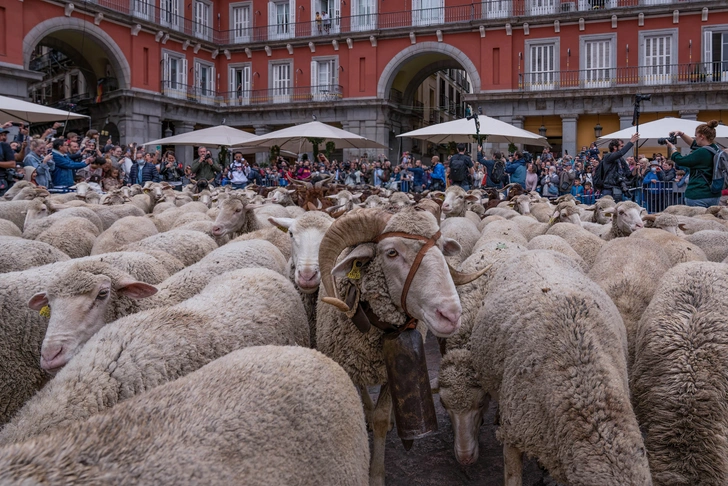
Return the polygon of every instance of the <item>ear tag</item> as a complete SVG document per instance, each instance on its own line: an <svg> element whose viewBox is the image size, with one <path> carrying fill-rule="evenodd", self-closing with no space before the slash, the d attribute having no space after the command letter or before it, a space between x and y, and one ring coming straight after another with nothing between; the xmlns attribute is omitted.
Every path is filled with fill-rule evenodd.
<svg viewBox="0 0 728 486"><path fill-rule="evenodd" d="M51 311L49 305L46 305L40 309L39 314L42 317L46 318L50 318L51 314Z"/></svg>
<svg viewBox="0 0 728 486"><path fill-rule="evenodd" d="M288 231L288 229L282 226L276 226L276 228L280 230L282 232L287 233Z"/></svg>
<svg viewBox="0 0 728 486"><path fill-rule="evenodd" d="M350 279L357 280L361 278L361 271L360 271L363 264L362 262L358 260L354 260L351 271L346 275Z"/></svg>
<svg viewBox="0 0 728 486"><path fill-rule="evenodd" d="M552 216L549 221L549 225L550 225L554 224L555 220L554 216L553 218Z"/></svg>

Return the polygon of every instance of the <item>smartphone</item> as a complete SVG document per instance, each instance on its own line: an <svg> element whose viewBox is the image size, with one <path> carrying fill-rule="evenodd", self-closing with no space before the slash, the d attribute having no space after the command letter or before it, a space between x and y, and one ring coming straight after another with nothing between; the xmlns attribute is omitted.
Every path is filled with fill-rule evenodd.
<svg viewBox="0 0 728 486"><path fill-rule="evenodd" d="M46 149L46 153L47 155L52 153L52 147L50 147Z"/></svg>

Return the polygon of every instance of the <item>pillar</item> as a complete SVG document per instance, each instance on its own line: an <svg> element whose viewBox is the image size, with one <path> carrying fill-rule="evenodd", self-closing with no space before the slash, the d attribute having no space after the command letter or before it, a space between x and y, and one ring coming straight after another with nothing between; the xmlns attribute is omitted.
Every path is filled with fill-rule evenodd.
<svg viewBox="0 0 728 486"><path fill-rule="evenodd" d="M693 121L697 121L698 117L698 110L681 110L683 111L679 111L680 118Z"/></svg>
<svg viewBox="0 0 728 486"><path fill-rule="evenodd" d="M194 147L183 145L175 145L175 152L177 160L181 162L186 166L191 165L195 158ZM174 122L174 134L178 135L191 132L194 130L194 124L182 122Z"/></svg>
<svg viewBox="0 0 728 486"><path fill-rule="evenodd" d="M255 159L259 166L269 163L270 153L269 149L261 152L256 152L256 159ZM266 125L255 125L255 135L262 135L272 132L271 127Z"/></svg>
<svg viewBox="0 0 728 486"><path fill-rule="evenodd" d="M562 121L562 154L566 155L567 151L569 155L573 156L577 154L577 125L578 115L561 115Z"/></svg>
<svg viewBox="0 0 728 486"><path fill-rule="evenodd" d="M620 122L620 130L632 127L632 123L634 114L631 110L631 112L623 112L618 114Z"/></svg>

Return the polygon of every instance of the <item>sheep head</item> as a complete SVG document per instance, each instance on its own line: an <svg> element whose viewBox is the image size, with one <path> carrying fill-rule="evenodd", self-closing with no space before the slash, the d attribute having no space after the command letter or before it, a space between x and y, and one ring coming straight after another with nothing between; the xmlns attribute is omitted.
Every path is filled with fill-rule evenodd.
<svg viewBox="0 0 728 486"><path fill-rule="evenodd" d="M254 217L253 210L261 205L251 203L247 196L237 193L232 193L229 198L219 204L220 211L216 219L215 224L212 229L212 234L216 237L223 236L227 234L240 232L246 225L249 219Z"/></svg>
<svg viewBox="0 0 728 486"><path fill-rule="evenodd" d="M117 318L119 309L126 304L121 302L121 298L139 299L151 296L158 291L155 287L146 283L137 281L127 274L104 262L95 261L77 263L59 274L48 283L45 291L35 294L28 303L29 308L43 312L45 307L49 306L50 317L41 350L41 367L49 372L54 373L64 366L101 327Z"/></svg>
<svg viewBox="0 0 728 486"><path fill-rule="evenodd" d="M337 297L334 277L354 279L353 270L357 269L363 278L371 264L382 271L388 297L402 317L407 308L414 318L424 322L436 336L449 337L458 330L462 311L455 287L456 282L476 279L480 274L463 275L448 268L444 255L457 254L460 250L459 244L448 238L439 238L430 249L426 251L412 280L409 290L403 299L405 283L416 258L427 240L439 231L438 222L429 211L412 208L393 214L377 209L364 208L354 211L335 221L326 233L321 243L319 254L319 261L325 293L323 302L333 305L343 313L350 310L347 304ZM356 247L336 265L336 261L342 251L351 246Z"/></svg>
<svg viewBox="0 0 728 486"><path fill-rule="evenodd" d="M559 222L570 223L581 226L580 213L573 201L558 203L553 213L551 223L554 224Z"/></svg>
<svg viewBox="0 0 728 486"><path fill-rule="evenodd" d="M467 209L466 202L476 202L480 199L478 196L469 194L459 186L453 185L446 190L444 196L444 200L442 204L442 211L445 215L446 218L451 217L461 217L465 215Z"/></svg>
<svg viewBox="0 0 728 486"><path fill-rule="evenodd" d="M615 233L620 236L628 236L639 229L645 228L642 217L643 208L637 204L631 201L623 201L619 203L610 211L605 212L605 215L612 216L612 223Z"/></svg>

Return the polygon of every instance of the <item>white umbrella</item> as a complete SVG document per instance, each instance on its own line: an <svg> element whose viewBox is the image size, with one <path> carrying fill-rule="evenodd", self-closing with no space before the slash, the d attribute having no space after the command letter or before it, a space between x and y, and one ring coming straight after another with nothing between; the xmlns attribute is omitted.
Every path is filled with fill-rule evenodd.
<svg viewBox="0 0 728 486"><path fill-rule="evenodd" d="M255 135L225 125L221 125L190 132L144 143L143 145L174 145L203 146L207 145L214 146L231 146L242 141L256 139Z"/></svg>
<svg viewBox="0 0 728 486"><path fill-rule="evenodd" d="M670 132L677 131L681 131L693 137L696 128L706 122L670 117L666 117L661 119L639 125L639 130L640 136L639 145L657 146L657 138L667 138ZM614 139L629 140L636 131L636 127L629 127L619 131L604 135L598 139L597 143L600 145ZM716 141L724 146L728 145L728 126L720 125L716 129ZM678 136L678 145L685 146L684 142Z"/></svg>
<svg viewBox="0 0 728 486"><path fill-rule="evenodd" d="M397 137L410 137L425 140L437 144L452 142L472 143L476 134L475 121L465 118L460 119L429 126L399 135ZM480 134L488 143L518 143L548 147L549 145L545 137L533 133L511 125L500 120L479 114Z"/></svg>
<svg viewBox="0 0 728 486"><path fill-rule="evenodd" d="M16 122L41 123L88 118L88 116L61 110L41 105L4 96L0 96L0 122L11 121ZM3 114L10 117L10 120L1 118Z"/></svg>
<svg viewBox="0 0 728 486"><path fill-rule="evenodd" d="M298 153L313 151L313 145L308 139L320 139L324 144L329 141L333 141L337 148L355 149L364 148L380 148L387 149L388 147L361 136L317 121L307 123L286 128L258 136L254 139L249 141L239 140L235 147L254 148L269 148L276 145L285 150L293 151Z"/></svg>

